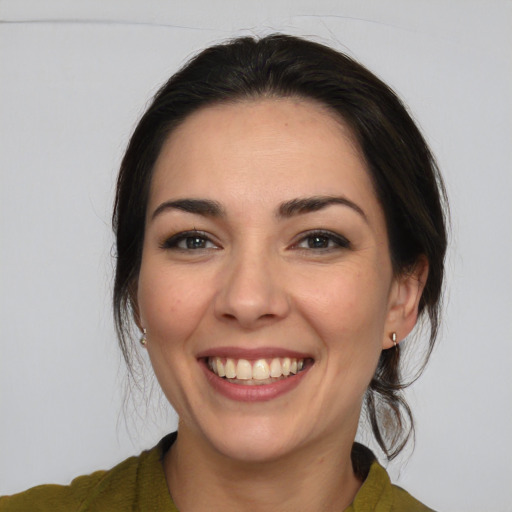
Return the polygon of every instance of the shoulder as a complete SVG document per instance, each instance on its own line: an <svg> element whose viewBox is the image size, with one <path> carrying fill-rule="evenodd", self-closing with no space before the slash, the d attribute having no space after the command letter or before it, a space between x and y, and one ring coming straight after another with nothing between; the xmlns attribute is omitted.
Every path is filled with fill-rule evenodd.
<svg viewBox="0 0 512 512"><path fill-rule="evenodd" d="M99 471L87 476L82 476L75 479L68 486L60 485L40 485L15 495L0 497L0 512L18 512L31 510L35 512L52 510L56 512L63 511L79 511L81 505L91 493L100 483L105 476L108 478L108 471Z"/></svg>
<svg viewBox="0 0 512 512"><path fill-rule="evenodd" d="M91 504L99 501L117 502L117 507L111 510L122 510L123 503L132 500L135 480L140 457L131 457L108 471L98 471L89 475L77 477L68 485L43 485L35 487L21 493L0 498L0 512L42 511L77 511L88 510Z"/></svg>
<svg viewBox="0 0 512 512"><path fill-rule="evenodd" d="M353 512L381 511L390 512L435 512L423 504L412 496L406 491L400 487L392 484L386 470L375 460L371 466L369 473L353 503L354 508Z"/></svg>
<svg viewBox="0 0 512 512"><path fill-rule="evenodd" d="M423 504L412 496L406 491L400 487L392 484L388 474L384 468L380 465L371 451L361 445L357 445L353 450L353 461L355 472L364 481L352 504L345 512L366 512L370 511L389 512L435 512Z"/></svg>
<svg viewBox="0 0 512 512"><path fill-rule="evenodd" d="M400 487L392 484L393 498L391 511L396 512L434 512L432 509L423 504L408 493L407 491Z"/></svg>
<svg viewBox="0 0 512 512"><path fill-rule="evenodd" d="M15 495L0 497L0 512L19 512L24 511L43 512L52 511L81 512L97 510L107 510L111 512L129 510L137 510L138 504L146 498L146 490L152 489L156 485L165 485L165 479L160 461L164 439L158 446L135 457L130 457L113 468L107 471L98 471L89 475L77 477L68 485L41 485Z"/></svg>

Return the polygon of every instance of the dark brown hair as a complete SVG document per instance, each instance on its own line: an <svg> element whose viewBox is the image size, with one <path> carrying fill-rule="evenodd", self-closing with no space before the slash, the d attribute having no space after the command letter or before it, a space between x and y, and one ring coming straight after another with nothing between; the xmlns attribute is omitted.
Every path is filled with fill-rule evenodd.
<svg viewBox="0 0 512 512"><path fill-rule="evenodd" d="M422 369L429 358L437 336L447 240L445 221L445 190L434 159L423 137L404 106L391 89L364 67L347 56L324 45L291 36L278 34L260 38L243 37L205 49L189 62L159 90L135 129L122 162L118 179L113 218L117 247L117 260L113 300L116 326L122 352L130 369L132 364L133 343L131 339L132 299L141 262L146 210L153 168L164 142L171 132L192 113L203 107L217 103L264 97L295 97L313 100L326 107L350 127L358 143L386 218L393 269L397 275L411 270L421 257L426 257L429 264L429 274L419 306L419 312L430 321L430 332ZM368 387L364 405L376 440L388 458L396 456L405 445L413 430L412 414L401 392L409 384L402 379L400 349L383 350L376 371Z"/></svg>

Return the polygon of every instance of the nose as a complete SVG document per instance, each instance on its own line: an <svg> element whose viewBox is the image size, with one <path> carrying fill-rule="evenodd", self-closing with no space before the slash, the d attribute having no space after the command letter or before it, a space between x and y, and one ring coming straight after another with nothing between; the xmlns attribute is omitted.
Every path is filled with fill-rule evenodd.
<svg viewBox="0 0 512 512"><path fill-rule="evenodd" d="M245 251L226 261L226 266L215 302L215 314L217 318L225 322L236 323L244 329L253 329L284 318L290 313L290 303L288 295L285 290L283 274L276 259L261 253Z"/></svg>

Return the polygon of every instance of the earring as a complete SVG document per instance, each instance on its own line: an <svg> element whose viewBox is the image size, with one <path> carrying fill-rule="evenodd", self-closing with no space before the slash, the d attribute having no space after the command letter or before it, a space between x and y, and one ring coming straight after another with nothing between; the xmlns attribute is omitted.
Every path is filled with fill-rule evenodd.
<svg viewBox="0 0 512 512"><path fill-rule="evenodd" d="M143 328L143 333L140 339L140 344L144 347L146 346L147 342L146 334L147 334L146 328Z"/></svg>
<svg viewBox="0 0 512 512"><path fill-rule="evenodd" d="M394 345L394 346L396 350L398 346L397 343L397 336L396 332L393 332L391 335L391 339Z"/></svg>

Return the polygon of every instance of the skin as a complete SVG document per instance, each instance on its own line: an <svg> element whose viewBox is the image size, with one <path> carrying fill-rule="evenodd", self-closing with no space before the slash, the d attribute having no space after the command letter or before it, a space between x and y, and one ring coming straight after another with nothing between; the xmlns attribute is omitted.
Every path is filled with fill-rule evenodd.
<svg viewBox="0 0 512 512"><path fill-rule="evenodd" d="M172 496L181 512L209 510L296 510L309 507L314 510L342 510L352 501L361 484L352 471L350 451L356 433L363 396L375 370L380 352L393 346L390 334L397 331L399 341L409 333L416 321L418 303L427 271L426 263L404 277L392 274L385 220L364 163L347 126L314 102L294 99L263 99L205 108L189 116L167 140L155 166L150 193L141 267L137 285L138 324L147 330L147 349L160 385L180 417L178 440L164 459L164 468ZM314 362L295 389L266 402L240 402L224 397L212 388L197 357L201 352L221 347L290 349L309 355ZM345 198L353 205L333 203L318 210L280 216L278 212L282 203L314 196ZM221 206L222 216L161 207L163 203L188 198L213 200ZM175 234L199 230L188 238L200 248L187 248L186 238L176 242ZM340 236L349 241L340 246ZM335 236L312 232L327 231Z"/></svg>

